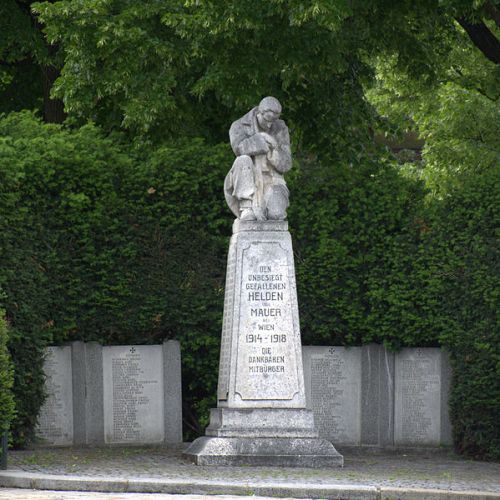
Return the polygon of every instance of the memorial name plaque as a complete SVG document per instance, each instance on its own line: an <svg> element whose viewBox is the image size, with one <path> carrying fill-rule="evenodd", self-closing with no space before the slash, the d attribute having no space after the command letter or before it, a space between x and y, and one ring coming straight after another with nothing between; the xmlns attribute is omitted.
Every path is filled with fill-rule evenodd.
<svg viewBox="0 0 500 500"><path fill-rule="evenodd" d="M303 347L304 372L305 376L307 407L313 411L316 425L319 431L320 436L338 443L354 445L360 444L361 428L361 349L356 347L352 348L338 347Z"/></svg>
<svg viewBox="0 0 500 500"><path fill-rule="evenodd" d="M47 348L44 369L46 380L47 399L41 409L36 435L47 444L55 446L73 445L73 403L72 380L71 347L67 346Z"/></svg>
<svg viewBox="0 0 500 500"><path fill-rule="evenodd" d="M292 311L287 255L285 250L278 241L261 242L257 241L248 244L243 250L242 259L242 281L240 290L239 333L239 346L237 356L237 369L238 373L235 390L242 400L292 400L299 391Z"/></svg>
<svg viewBox="0 0 500 500"><path fill-rule="evenodd" d="M163 375L163 356L161 346L115 346L103 348L104 414L104 439L106 444L135 443L139 444L160 443L164 440Z"/></svg>
<svg viewBox="0 0 500 500"><path fill-rule="evenodd" d="M396 354L395 363L395 445L439 445L441 438L440 432L441 428L441 351L436 348L421 348L417 349L404 349Z"/></svg>
<svg viewBox="0 0 500 500"><path fill-rule="evenodd" d="M179 341L166 340L162 345L105 347L97 343L76 341L61 347L47 347L44 368L48 398L42 408L36 432L38 437L48 446L74 445L131 444L182 443L182 431L181 355Z"/></svg>

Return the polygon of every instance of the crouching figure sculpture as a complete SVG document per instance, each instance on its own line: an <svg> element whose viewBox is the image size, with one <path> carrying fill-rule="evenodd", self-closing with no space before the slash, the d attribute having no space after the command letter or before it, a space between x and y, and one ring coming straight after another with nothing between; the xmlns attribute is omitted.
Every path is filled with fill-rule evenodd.
<svg viewBox="0 0 500 500"><path fill-rule="evenodd" d="M233 213L241 220L284 220L289 203L289 193L283 174L291 169L292 164L289 133L285 122L279 119L282 108L278 100L273 97L265 97L258 105L232 124L229 132L232 149L237 157L225 179L224 190L226 200Z"/></svg>

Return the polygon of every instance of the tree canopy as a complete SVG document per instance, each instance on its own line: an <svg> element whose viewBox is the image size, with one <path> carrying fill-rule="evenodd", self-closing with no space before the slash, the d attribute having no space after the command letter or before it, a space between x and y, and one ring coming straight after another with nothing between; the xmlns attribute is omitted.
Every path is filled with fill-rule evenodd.
<svg viewBox="0 0 500 500"><path fill-rule="evenodd" d="M400 68L396 57L379 57L375 63L376 73L375 83L367 91L368 100L375 108L381 120L379 130L396 137L413 130L424 142L422 162L405 166L423 178L434 194L443 197L452 189L463 184L470 176L485 175L500 164L500 119L500 66L492 63L470 42L466 34L458 29L448 50L434 65L435 80L430 82L422 79L416 79Z"/></svg>
<svg viewBox="0 0 500 500"><path fill-rule="evenodd" d="M296 143L300 138L306 149L346 155L350 144L357 143L349 157L356 158L360 145L368 142L374 115L364 97L363 86L372 81L375 72L373 63L377 56L394 57L396 66L413 78L430 83L436 80L436 69L463 33L458 23L479 27L496 39L490 19L498 17L498 9L489 2L469 2L461 0L410 2L319 0L313 2L276 0L256 2L252 0L140 2L136 0L61 0L54 3L35 3L32 8L38 13L49 43L60 46L63 52L61 74L53 90L54 95L64 100L66 111L79 123L92 119L108 128L126 128L135 133L157 138L184 135L204 135L214 140L225 139L227 123L265 95L274 95L286 102L287 118L295 132ZM493 59L499 55L493 49Z"/></svg>

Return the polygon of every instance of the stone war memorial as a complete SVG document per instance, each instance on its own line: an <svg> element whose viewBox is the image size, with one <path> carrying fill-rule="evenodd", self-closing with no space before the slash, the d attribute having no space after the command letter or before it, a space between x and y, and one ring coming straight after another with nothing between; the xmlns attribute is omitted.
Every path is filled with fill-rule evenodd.
<svg viewBox="0 0 500 500"><path fill-rule="evenodd" d="M320 435L342 447L349 446L358 446L380 448L414 448L451 446L452 441L448 407L448 401L451 373L448 353L438 348L406 348L396 353L388 351L384 346L372 344L362 346L348 347L303 346L303 358L307 407L313 411Z"/></svg>
<svg viewBox="0 0 500 500"><path fill-rule="evenodd" d="M95 342L73 342L68 345L47 348L44 368L46 379L47 399L41 410L37 431L38 438L45 444L51 446L173 444L182 442L181 361L180 346L177 341L169 340L160 345L114 346L102 346Z"/></svg>
<svg viewBox="0 0 500 500"><path fill-rule="evenodd" d="M351 347L327 346L302 346L301 341L292 244L286 220L289 194L284 175L292 166L288 129L280 117L281 105L275 98L267 97L256 107L231 125L229 136L236 158L225 179L223 194L235 218L228 256L216 409L211 409L210 422L203 436L194 441L184 453L198 465L261 465L315 467L343 466L343 459L332 443L344 450L348 447L399 448L450 446L452 442L448 406L451 372L448 354L439 348L405 348L396 354L377 344ZM48 398L42 409L37 430L38 437L48 446L102 445L181 444L182 438L181 356L179 341L167 340L162 345L102 346L94 342L73 342L67 345L48 348L44 366Z"/></svg>
<svg viewBox="0 0 500 500"><path fill-rule="evenodd" d="M199 465L262 465L311 467L343 465L343 458L329 441L319 437L312 410L306 408L306 401L293 253L286 215L290 195L283 175L292 167L288 128L280 118L281 106L277 99L267 96L258 105L232 124L229 132L231 145L236 158L224 182L224 192L227 203L236 217L228 254L217 400L217 408L212 409L206 435L195 440L185 453Z"/></svg>

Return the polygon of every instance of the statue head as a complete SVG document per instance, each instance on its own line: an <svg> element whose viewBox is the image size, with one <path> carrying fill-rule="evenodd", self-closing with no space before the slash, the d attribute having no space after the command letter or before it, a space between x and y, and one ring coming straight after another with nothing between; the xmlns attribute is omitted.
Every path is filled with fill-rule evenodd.
<svg viewBox="0 0 500 500"><path fill-rule="evenodd" d="M257 118L259 124L264 130L269 130L274 122L279 119L282 109L280 102L274 97L269 96L262 99L258 107Z"/></svg>

